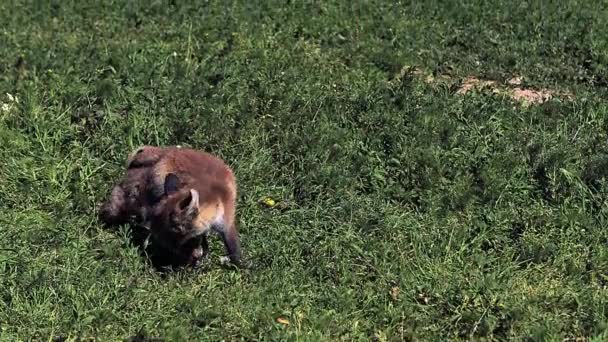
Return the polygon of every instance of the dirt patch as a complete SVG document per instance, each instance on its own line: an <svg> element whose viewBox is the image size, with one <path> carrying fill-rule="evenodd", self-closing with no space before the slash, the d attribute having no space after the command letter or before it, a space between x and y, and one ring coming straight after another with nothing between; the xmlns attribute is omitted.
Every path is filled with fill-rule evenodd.
<svg viewBox="0 0 608 342"><path fill-rule="evenodd" d="M519 87L512 89L510 96L512 99L520 101L525 101L531 103L542 103L549 100L553 97L553 93L548 90L541 90L523 89Z"/></svg>
<svg viewBox="0 0 608 342"><path fill-rule="evenodd" d="M505 95L516 101L532 104L539 104L548 101L555 97L564 97L569 99L573 98L571 94L561 93L548 89L535 89L522 87L522 77L516 76L507 81L505 86L500 86L496 81L488 80L482 80L475 77L468 77L463 81L461 87L455 92L458 94L464 94L476 88L479 89L488 87L491 88L494 93Z"/></svg>
<svg viewBox="0 0 608 342"><path fill-rule="evenodd" d="M573 95L569 93L559 92L548 89L539 89L527 88L522 86L523 81L521 76L515 76L507 81L506 84L501 86L498 82L490 80L484 80L473 77L467 77L462 83L456 93L461 95L465 94L475 88L480 89L486 87L492 88L493 93L505 95L516 101L528 104L540 104L557 97L569 99L569 100L573 99Z"/></svg>
<svg viewBox="0 0 608 342"><path fill-rule="evenodd" d="M571 100L575 97L570 93L557 91L549 89L534 89L523 86L523 76L514 76L503 84L493 80L483 79L473 76L469 76L460 82L455 94L462 95L476 89L491 89L492 93L507 96L513 100L519 102L526 104L540 104L555 98L562 98ZM421 79L426 83L430 85L442 82L455 83L459 81L452 77L445 75L433 75L415 67L407 66L402 69L398 76L403 77L404 74L409 73Z"/></svg>
<svg viewBox="0 0 608 342"><path fill-rule="evenodd" d="M464 94L475 88L479 88L479 89L488 87L492 88L493 92L497 90L495 81L486 80L482 80L475 77L467 77L462 83L461 87L455 92L458 94Z"/></svg>
<svg viewBox="0 0 608 342"><path fill-rule="evenodd" d="M509 85L518 86L522 84L522 77L518 76L516 76L507 81L507 82Z"/></svg>

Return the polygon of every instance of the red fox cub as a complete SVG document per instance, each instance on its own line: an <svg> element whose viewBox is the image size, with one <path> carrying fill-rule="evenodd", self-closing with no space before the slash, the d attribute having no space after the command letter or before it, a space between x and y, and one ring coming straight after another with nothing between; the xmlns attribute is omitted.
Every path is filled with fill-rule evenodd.
<svg viewBox="0 0 608 342"><path fill-rule="evenodd" d="M148 228L153 241L175 254L185 258L189 264L196 266L209 254L207 236L212 231L219 234L222 239L230 261L238 265L240 261L240 240L235 220L237 190L235 177L231 169L220 159L208 153L187 148L143 146L130 153L126 163L126 173L121 182L114 187L109 197L101 206L100 215L102 221L109 225L123 224L134 218Z"/></svg>

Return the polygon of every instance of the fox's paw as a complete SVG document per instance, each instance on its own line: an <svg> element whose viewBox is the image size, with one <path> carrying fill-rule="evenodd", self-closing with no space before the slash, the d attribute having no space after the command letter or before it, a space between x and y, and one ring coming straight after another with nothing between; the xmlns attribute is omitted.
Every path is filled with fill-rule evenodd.
<svg viewBox="0 0 608 342"><path fill-rule="evenodd" d="M228 256L223 256L219 258L220 265L227 267L242 269L250 269L254 266L252 262L250 261L245 260L241 258L237 260L238 259L232 259Z"/></svg>

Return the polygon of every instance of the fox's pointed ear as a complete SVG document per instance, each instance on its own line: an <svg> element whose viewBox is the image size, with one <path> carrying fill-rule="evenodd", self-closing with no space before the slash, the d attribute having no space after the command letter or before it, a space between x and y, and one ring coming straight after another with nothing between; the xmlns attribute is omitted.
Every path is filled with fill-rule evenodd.
<svg viewBox="0 0 608 342"><path fill-rule="evenodd" d="M195 215L198 213L199 203L199 195L198 191L194 189L190 189L188 196L181 201L180 204L180 209L184 210L186 213L186 215Z"/></svg>
<svg viewBox="0 0 608 342"><path fill-rule="evenodd" d="M170 173L166 175L164 185L164 190L166 195L169 195L175 192L179 189L179 184L180 182L178 177L173 173Z"/></svg>

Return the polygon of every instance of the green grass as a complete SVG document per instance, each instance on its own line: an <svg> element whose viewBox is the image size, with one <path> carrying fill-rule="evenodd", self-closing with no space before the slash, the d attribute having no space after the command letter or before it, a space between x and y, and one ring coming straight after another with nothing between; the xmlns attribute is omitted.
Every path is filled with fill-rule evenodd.
<svg viewBox="0 0 608 342"><path fill-rule="evenodd" d="M4 341L65 339L134 340L373 340L558 340L581 337L608 338L608 201L608 102L608 11L604 2L576 1L539 5L514 2L394 2L232 1L0 1L0 306L0 339ZM101 228L94 211L121 174L126 153L140 144L188 145L216 153L234 167L240 190L238 216L244 253L254 266L244 270L226 270L216 261L223 251L218 239L212 239L213 262L204 270L158 273L129 241L129 226L114 231ZM575 95L574 101L555 100L527 107L485 90L457 96L458 81L470 75L502 81L522 74L526 86L567 90ZM411 66L452 79L429 84L406 70ZM258 203L265 195L279 200L280 208L265 208ZM275 321L279 316L290 320L288 327Z"/></svg>

